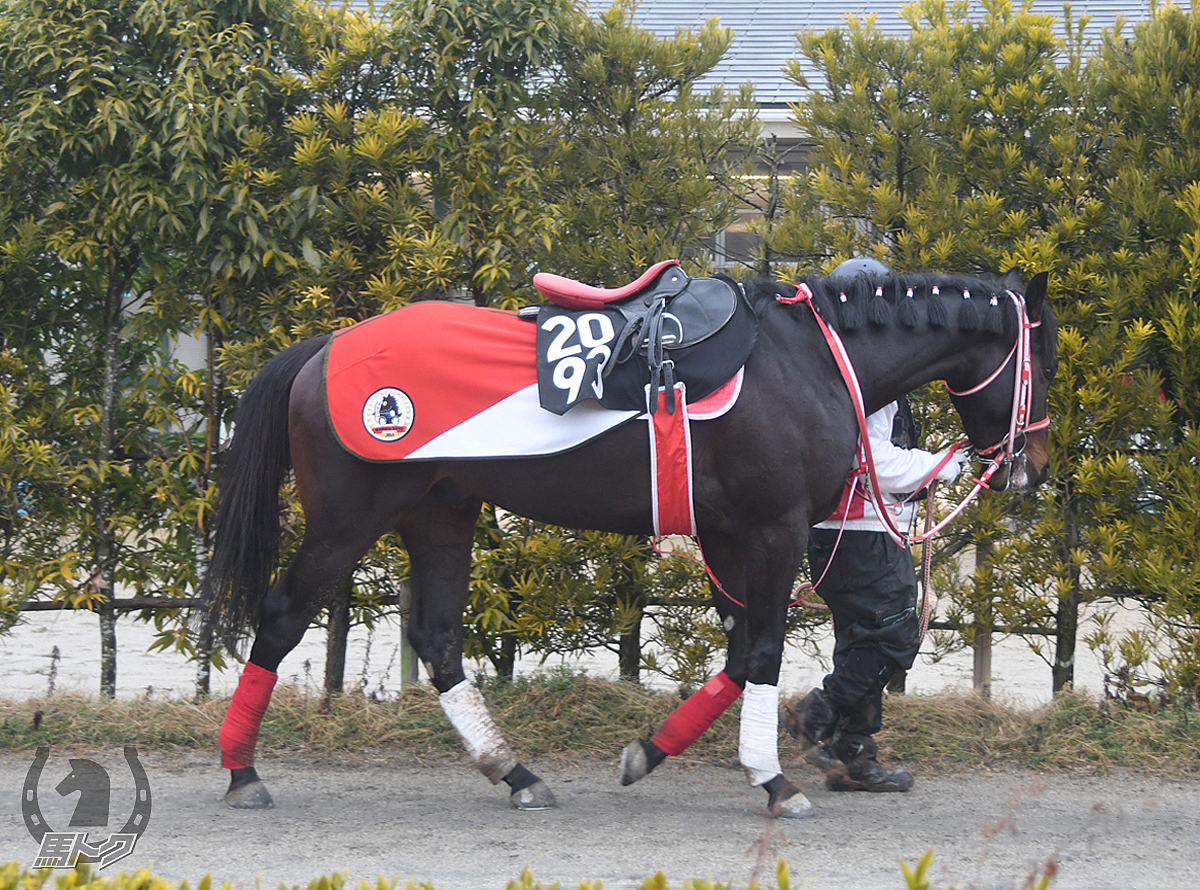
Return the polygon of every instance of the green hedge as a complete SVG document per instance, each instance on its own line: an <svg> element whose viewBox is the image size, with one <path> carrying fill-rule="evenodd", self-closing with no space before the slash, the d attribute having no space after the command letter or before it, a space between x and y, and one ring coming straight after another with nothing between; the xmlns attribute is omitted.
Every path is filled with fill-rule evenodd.
<svg viewBox="0 0 1200 890"><path fill-rule="evenodd" d="M140 868L132 874L119 873L107 878L94 873L89 866L81 865L72 871L57 873L52 868L29 872L15 862L0 866L0 890L101 890L190 890L187 881L175 884ZM930 848L913 868L902 862L903 886L907 890L931 890L927 875L934 851ZM351 890L437 890L432 882L405 883L401 889L396 882L381 878L375 885L364 881ZM774 883L761 888L753 880L746 890L791 890L790 868L781 857L777 863ZM346 875L336 873L309 881L306 890L347 890ZM546 885L536 880L527 868L519 878L506 884L504 890L553 890L558 884ZM732 890L732 885L700 879L682 881L679 890ZM671 884L661 871L641 882L638 890L670 890ZM1047 890L1053 878L1053 871L1049 869L1045 874L1028 878L1023 890ZM603 890L603 884L597 881L580 883L577 890ZM212 890L214 881L206 875L197 886L197 890ZM230 883L222 883L219 890L236 890Z"/></svg>

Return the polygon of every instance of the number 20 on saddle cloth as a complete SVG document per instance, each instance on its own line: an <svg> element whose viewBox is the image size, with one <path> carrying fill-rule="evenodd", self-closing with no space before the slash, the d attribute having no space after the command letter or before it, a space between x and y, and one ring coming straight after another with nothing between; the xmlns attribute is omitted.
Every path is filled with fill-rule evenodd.
<svg viewBox="0 0 1200 890"><path fill-rule="evenodd" d="M549 387L597 391L545 359L556 333L558 353L592 352L609 326L617 335L622 328L611 318L607 327L594 317L620 312L552 312L546 317L555 319L549 332L512 312L434 301L417 303L336 332L326 349L324 365L328 419L341 445L360 459L374 462L536 456L568 450L641 415L650 422L652 474L663 479L652 479L657 529L660 500L667 504L660 533L692 533L690 455L686 422L719 416L731 407L740 387L740 368L753 343L758 321L739 294L736 324L724 324L745 343L734 357L708 363L720 378L717 383L676 388L680 410L646 412L645 348L628 350L643 357L619 363L644 371L639 402L624 401L619 408L579 393L560 414L545 408L539 394ZM617 378L627 393L632 387L629 376ZM559 333L569 327L576 343ZM539 363L544 378L539 388Z"/></svg>

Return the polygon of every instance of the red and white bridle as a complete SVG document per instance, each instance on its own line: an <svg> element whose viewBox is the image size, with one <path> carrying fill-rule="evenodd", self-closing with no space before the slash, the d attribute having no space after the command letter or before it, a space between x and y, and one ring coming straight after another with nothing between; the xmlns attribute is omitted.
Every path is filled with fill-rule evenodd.
<svg viewBox="0 0 1200 890"><path fill-rule="evenodd" d="M997 369L977 385L961 392L946 388L951 395L962 397L979 393L996 380L1011 361L1015 361L1016 370L1013 399L1008 433L999 443L976 451L990 461L960 504L936 525L917 535L901 531L897 526L879 485L866 424L865 406L856 373L839 335L825 322L813 301L813 294L806 284L800 283L796 297L777 297L778 302L788 304L803 302L808 304L830 348L851 396L860 432L857 476L867 476L866 495L893 538L903 545L925 541L935 536L965 509L1002 465L1015 459L1024 450L1024 434L1049 427L1049 417L1029 423L1033 399L1031 346L1031 331L1042 322L1029 320L1023 296L1007 290L1016 308L1019 322L1019 332L1012 349ZM955 452L968 443L958 441L947 453L946 457L916 489L925 488Z"/></svg>
<svg viewBox="0 0 1200 890"><path fill-rule="evenodd" d="M1049 428L1049 417L1031 423L1027 420L1032 410L1033 393L1031 363L1031 330L1041 325L1040 321L1030 321L1023 297L1011 291L1006 291L1016 306L1020 327L1017 339L1007 357L994 372L974 387L961 391L956 391L947 386L947 391L953 396L964 397L979 393L994 381L1014 358L1017 370L1008 434L997 444L978 450L980 454L986 456L995 453L999 462L1010 461L1022 452L1014 447L1017 439L1026 433Z"/></svg>

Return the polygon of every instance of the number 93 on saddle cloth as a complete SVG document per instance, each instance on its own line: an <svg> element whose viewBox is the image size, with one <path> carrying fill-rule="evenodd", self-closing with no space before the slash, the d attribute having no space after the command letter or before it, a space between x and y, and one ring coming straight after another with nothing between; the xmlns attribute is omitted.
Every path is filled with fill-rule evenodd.
<svg viewBox="0 0 1200 890"><path fill-rule="evenodd" d="M689 278L674 260L659 263L629 286L610 290L591 287L554 275L539 272L534 283L551 302L520 311L524 318L536 317L539 400L543 408L560 415L581 402L592 398L608 409L656 411L658 398L647 401L647 384L652 392L667 389L666 410L674 412L674 382L684 380L689 403L714 392L740 369L753 347L757 333L757 318L736 282L727 277Z"/></svg>

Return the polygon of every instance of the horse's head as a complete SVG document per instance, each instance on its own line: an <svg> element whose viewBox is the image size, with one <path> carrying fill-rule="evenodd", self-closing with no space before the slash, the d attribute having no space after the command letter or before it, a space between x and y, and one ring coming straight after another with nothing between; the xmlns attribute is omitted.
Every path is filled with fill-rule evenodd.
<svg viewBox="0 0 1200 890"><path fill-rule="evenodd" d="M103 767L91 760L76 758L70 758L71 771L56 787L56 791L61 795L65 796L76 791L83 791L105 789L109 787L109 776Z"/></svg>
<svg viewBox="0 0 1200 890"><path fill-rule="evenodd" d="M960 415L969 441L983 459L997 464L987 484L994 490L1033 491L1049 475L1047 397L1049 385L1057 369L1057 329L1052 311L1046 301L1047 273L1038 273L1026 287L1021 284L1019 269L1013 268L1001 283L1018 316L1015 337L995 338L970 351L972 365L960 380L948 380L952 401Z"/></svg>

